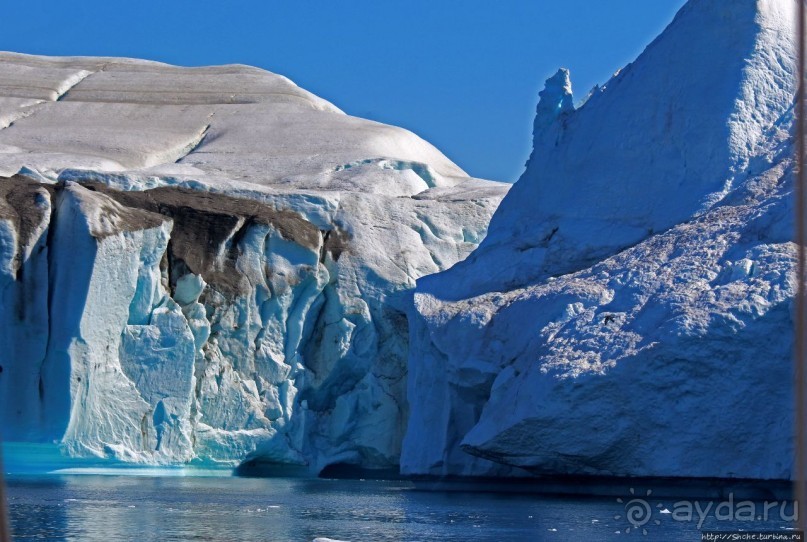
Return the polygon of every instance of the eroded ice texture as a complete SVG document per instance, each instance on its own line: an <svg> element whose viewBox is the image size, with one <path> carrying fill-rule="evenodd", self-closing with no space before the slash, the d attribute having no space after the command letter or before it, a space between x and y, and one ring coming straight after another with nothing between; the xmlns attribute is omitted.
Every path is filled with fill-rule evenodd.
<svg viewBox="0 0 807 542"><path fill-rule="evenodd" d="M0 179L0 334L0 427L8 441L57 441L69 455L108 457L131 462L169 464L201 460L236 464L247 459L301 466L315 473L329 464L344 463L370 468L397 468L408 408L406 395L407 315L416 278L447 268L466 256L485 235L490 216L509 186L470 178L432 146L406 130L352 117L280 76L243 65L186 69L156 63L110 58L49 58L1 53L0 58L0 172L8 177Z"/></svg>
<svg viewBox="0 0 807 542"><path fill-rule="evenodd" d="M423 475L525 475L529 473L788 479L791 475L792 402L791 375L793 281L791 125L794 96L794 3L790 0L690 0L667 29L644 52L574 110L571 106L569 74L563 70L547 81L535 120L534 148L525 172L493 216L488 236L471 256L450 270L418 280L410 337L409 394L423 398L413 402L401 461L404 473Z"/></svg>

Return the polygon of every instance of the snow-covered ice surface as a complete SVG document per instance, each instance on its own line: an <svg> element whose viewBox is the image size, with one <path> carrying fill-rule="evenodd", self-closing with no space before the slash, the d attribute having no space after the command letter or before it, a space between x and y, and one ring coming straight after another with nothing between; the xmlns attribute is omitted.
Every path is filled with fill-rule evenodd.
<svg viewBox="0 0 807 542"><path fill-rule="evenodd" d="M698 477L785 479L791 478L792 411L791 372L793 279L791 126L794 95L793 0L689 0L666 30L638 58L574 108L569 73L563 69L548 80L535 117L534 150L524 173L493 216L488 236L471 256L448 271L419 279L411 323L409 395L422 398L413 402L402 457L402 472L417 475L523 476L529 474Z"/></svg>
<svg viewBox="0 0 807 542"><path fill-rule="evenodd" d="M245 66L181 68L151 62L109 58L48 58L0 52L0 428L6 441L57 442L69 456L156 465L253 462L298 466L313 472L342 463L420 475L522 476L530 473L785 479L791 476L792 217L793 0L690 0L667 29L641 56L575 106L570 75L563 69L547 81L536 113L533 151L523 176L493 215L508 186L471 178L428 143L408 131L349 116L278 75Z"/></svg>
<svg viewBox="0 0 807 542"><path fill-rule="evenodd" d="M408 314L417 278L449 267L475 249L508 185L471 178L424 140L405 130L351 117L283 77L246 66L180 68L152 62L110 58L48 58L0 52L0 214L0 428L6 441L58 442L69 455L148 464L235 463L251 459L304 467L315 473L329 464L344 463L370 468L397 467L408 408L406 393Z"/></svg>

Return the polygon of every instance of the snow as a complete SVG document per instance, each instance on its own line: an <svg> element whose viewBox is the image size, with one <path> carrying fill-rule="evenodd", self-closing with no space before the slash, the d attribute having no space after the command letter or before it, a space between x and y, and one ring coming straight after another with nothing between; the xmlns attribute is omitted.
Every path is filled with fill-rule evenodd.
<svg viewBox="0 0 807 542"><path fill-rule="evenodd" d="M0 152L0 174L9 176L27 164L55 170L70 168L107 172L145 170L157 175L214 177L221 181L242 180L266 186L285 180L284 184L297 185L290 177L301 176L304 184L318 177L323 185L336 169L366 160L388 159L419 163L432 168L437 183L454 185L458 181L442 177L468 177L431 145L406 130L345 115L338 108L300 88L282 76L245 66L179 68L158 63L123 59L85 58L48 58L0 52L0 94L9 97L0 104L0 118L14 118L13 129L0 130L0 147L14 152ZM43 93L43 87L63 90ZM53 129L70 125L71 130Z"/></svg>
<svg viewBox="0 0 807 542"><path fill-rule="evenodd" d="M490 217L509 186L470 178L432 146L408 131L349 116L278 75L245 66L182 68L136 60L105 58L52 58L0 53L0 152L0 175L20 174L0 180L0 276L4 348L0 355L0 425L7 440L58 443L69 456L158 465L194 463L232 465L249 460L304 466L314 474L333 462L386 469L397 465L406 417L407 310L417 278L446 268L468 255L485 235ZM24 318L8 309L24 306Z"/></svg>
<svg viewBox="0 0 807 542"><path fill-rule="evenodd" d="M575 110L570 109L568 75L562 70L547 82L536 117L533 153L523 175L494 214L487 237L469 258L447 271L419 279L410 321L409 395L410 415L401 461L402 472L413 475L528 476L532 474L777 479L792 477L792 318L794 247L791 241L793 169L790 131L792 124L794 3L789 0L691 0L646 51Z"/></svg>

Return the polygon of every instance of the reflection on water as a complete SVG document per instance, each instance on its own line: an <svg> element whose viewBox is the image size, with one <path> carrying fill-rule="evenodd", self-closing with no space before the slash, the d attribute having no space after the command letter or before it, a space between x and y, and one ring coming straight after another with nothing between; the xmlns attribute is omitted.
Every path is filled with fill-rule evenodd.
<svg viewBox="0 0 807 542"><path fill-rule="evenodd" d="M526 495L416 491L406 482L287 479L253 479L213 477L168 477L76 475L13 476L9 481L10 516L17 539L35 539L91 541L144 540L310 541L317 537L359 541L402 541L487 540L499 542L514 540L554 541L577 540L623 540L641 533L624 534L626 526L623 506L612 499L581 498L577 499ZM648 523L649 540L700 540L696 524L671 521L669 517L659 525ZM713 518L704 523L707 529L751 529L780 530L788 526L785 522L750 525L716 523Z"/></svg>

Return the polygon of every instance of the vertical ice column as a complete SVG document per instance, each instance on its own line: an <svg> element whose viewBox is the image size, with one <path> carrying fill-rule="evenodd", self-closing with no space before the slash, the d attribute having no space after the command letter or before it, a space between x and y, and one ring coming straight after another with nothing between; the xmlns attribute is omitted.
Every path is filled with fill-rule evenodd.
<svg viewBox="0 0 807 542"><path fill-rule="evenodd" d="M52 301L51 306L52 329L47 358L43 371L46 410L51 433L64 432L63 443L71 454L109 456L132 460L148 460L157 446L157 437L153 425L155 407L138 387L153 384L133 381L130 377L137 371L126 371L120 355L122 338L134 332L128 325L132 308L141 305L135 298L139 295L155 296L160 290L154 285L144 288L143 274L153 277L170 236L171 222L160 215L121 206L108 197L68 182L62 191L57 210L51 270ZM192 364L193 339L186 325L179 328L176 341L188 343L189 348L172 349L182 359L182 351L189 350ZM153 349L145 348L138 357L142 362ZM138 360L124 355L125 360L133 364ZM192 375L180 373L180 377L190 381ZM156 329L177 329L171 325Z"/></svg>
<svg viewBox="0 0 807 542"><path fill-rule="evenodd" d="M42 427L44 387L41 377L41 368L48 340L48 252L47 239L51 216L51 197L47 189L38 183L16 177L0 180L0 307L4 307L0 314L0 436L7 440L25 440L36 441L52 437Z"/></svg>

